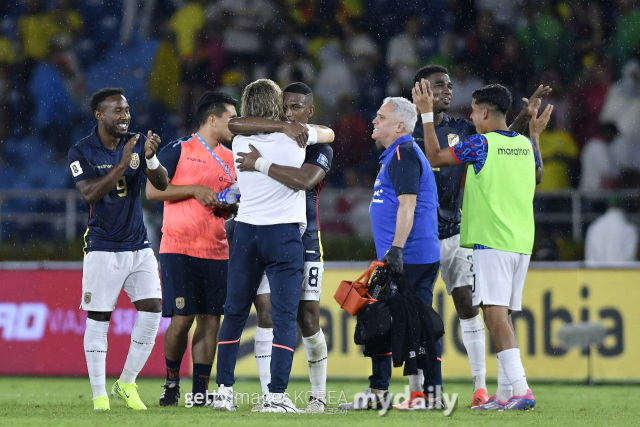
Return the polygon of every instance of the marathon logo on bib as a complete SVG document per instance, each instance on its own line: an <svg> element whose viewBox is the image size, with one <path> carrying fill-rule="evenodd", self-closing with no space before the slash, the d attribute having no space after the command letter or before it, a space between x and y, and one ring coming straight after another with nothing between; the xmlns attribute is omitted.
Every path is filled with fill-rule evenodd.
<svg viewBox="0 0 640 427"><path fill-rule="evenodd" d="M498 148L498 154L501 155L529 155L531 154L531 150L524 148L524 149L520 147L516 148Z"/></svg>
<svg viewBox="0 0 640 427"><path fill-rule="evenodd" d="M323 167L328 168L328 161L327 157L323 154L320 154L317 160L317 164L318 163L323 166Z"/></svg>
<svg viewBox="0 0 640 427"><path fill-rule="evenodd" d="M80 165L79 161L76 161L70 164L70 168L72 172L73 177L76 177L82 174L83 172L83 170L81 166Z"/></svg>

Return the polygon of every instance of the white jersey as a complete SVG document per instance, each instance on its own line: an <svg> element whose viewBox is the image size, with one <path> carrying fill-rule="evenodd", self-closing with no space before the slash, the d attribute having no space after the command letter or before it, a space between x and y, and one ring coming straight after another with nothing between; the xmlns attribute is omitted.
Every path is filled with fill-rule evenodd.
<svg viewBox="0 0 640 427"><path fill-rule="evenodd" d="M237 181L239 185L241 197L236 221L254 225L267 225L297 223L303 230L306 225L306 216L305 191L290 188L268 176L257 171L249 172L237 171ZM300 168L305 160L305 149L299 147L295 141L282 133L271 133L246 136L239 135L234 138L232 145L234 160L238 158L238 152L250 152L249 144L253 145L260 153L263 158L279 165Z"/></svg>

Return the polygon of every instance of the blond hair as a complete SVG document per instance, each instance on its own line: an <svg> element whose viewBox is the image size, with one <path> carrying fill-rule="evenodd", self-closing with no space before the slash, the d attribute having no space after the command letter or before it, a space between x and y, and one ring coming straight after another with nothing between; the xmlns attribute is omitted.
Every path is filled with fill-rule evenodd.
<svg viewBox="0 0 640 427"><path fill-rule="evenodd" d="M281 121L286 120L283 108L283 95L279 86L273 81L269 79L259 79L247 85L243 92L241 102L241 116L248 116L261 117Z"/></svg>

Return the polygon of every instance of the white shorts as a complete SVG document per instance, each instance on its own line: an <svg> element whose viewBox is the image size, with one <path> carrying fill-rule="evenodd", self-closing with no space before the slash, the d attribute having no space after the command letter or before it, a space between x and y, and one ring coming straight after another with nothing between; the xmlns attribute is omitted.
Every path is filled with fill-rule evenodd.
<svg viewBox="0 0 640 427"><path fill-rule="evenodd" d="M446 286L447 292L450 296L453 289L460 287L473 285L473 250L460 247L460 234L439 241L441 255L440 268L442 279Z"/></svg>
<svg viewBox="0 0 640 427"><path fill-rule="evenodd" d="M487 305L505 306L514 311L521 311L522 293L530 259L530 255L491 249L474 250L475 283L472 289L472 302L474 306Z"/></svg>
<svg viewBox="0 0 640 427"><path fill-rule="evenodd" d="M304 268L301 295L300 300L307 301L320 301L322 277L324 269L323 266L323 261L319 262L304 262ZM270 293L270 289L268 280L266 274L263 274L260 285L258 289L257 295Z"/></svg>
<svg viewBox="0 0 640 427"><path fill-rule="evenodd" d="M151 248L146 248L136 251L114 252L94 251L88 252L83 262L82 296L81 309L88 311L109 312L114 310L121 290L124 289L132 302L140 300L153 298L162 299L162 294L157 261Z"/></svg>

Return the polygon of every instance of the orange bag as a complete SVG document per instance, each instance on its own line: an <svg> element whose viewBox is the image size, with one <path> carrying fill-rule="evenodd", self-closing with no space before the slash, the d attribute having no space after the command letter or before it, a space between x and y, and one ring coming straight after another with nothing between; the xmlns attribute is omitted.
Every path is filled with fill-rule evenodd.
<svg viewBox="0 0 640 427"><path fill-rule="evenodd" d="M357 315L367 304L378 301L368 294L369 280L376 267L382 267L386 266L386 263L376 261L372 263L367 271L354 282L348 281L342 281L337 290L334 296L334 298L343 309L353 316Z"/></svg>

